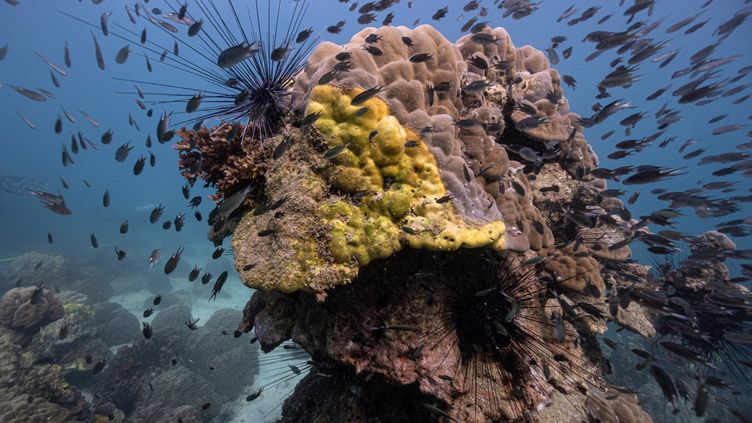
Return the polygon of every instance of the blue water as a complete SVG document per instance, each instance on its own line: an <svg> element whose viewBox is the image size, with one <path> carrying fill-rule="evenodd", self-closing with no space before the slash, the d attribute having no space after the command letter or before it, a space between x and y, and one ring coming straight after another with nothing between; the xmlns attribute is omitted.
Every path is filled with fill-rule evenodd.
<svg viewBox="0 0 752 423"><path fill-rule="evenodd" d="M121 265L130 272L144 272L149 251L160 247L163 261L180 246L185 247L185 258L175 274L186 275L194 263L211 269L215 275L227 269L232 275L218 304L239 309L251 293L239 282L229 255L213 262L210 256L215 247L206 240L207 223L196 221L179 189L184 183L177 167L177 154L170 144L159 144L154 133L162 110L182 109L183 105L155 105L152 119L136 106L134 84L116 79L122 78L195 87L197 92L209 86L192 75L160 63L153 53L148 53L155 72L148 73L138 45L138 33L147 26L150 39L171 49L171 38L142 19L131 26L124 9L124 2L108 0L97 6L88 1L21 1L19 7L0 2L0 46L8 44L8 53L0 63L0 175L34 178L46 184L46 191L63 194L73 215L58 216L43 208L34 197L0 193L0 267L26 251L50 252L79 257L91 263L115 260L114 245L129 253ZM687 65L692 54L717 40L711 32L749 2L738 0L715 0L695 22L672 34L666 34L665 27L698 11L705 0L658 1L650 18L643 11L635 20L667 18L649 37L670 41L664 52L680 48L680 54L664 70L648 59L638 67L639 80L632 87L608 89L613 97L596 101L597 83L612 70L608 65L616 56L615 49L585 63L595 44L581 41L587 33L596 30L622 31L629 27L616 0L576 2L580 12L595 4L602 7L594 18L572 27L555 20L572 1L542 0L540 8L524 19L501 18L501 13L489 0L481 3L489 9L488 25L506 27L516 47L529 44L543 51L556 34L568 37L556 51L573 46L573 55L555 66L561 74L572 75L578 82L576 89L563 87L572 111L590 117L593 102L604 104L622 98L636 107L585 131L586 137L599 157L601 168L650 164L683 169L685 174L662 182L628 187L610 180L609 187L625 189L627 198L637 187L643 192L631 209L633 216L642 216L667 206L648 191L657 188L678 192L719 180L736 182L734 193L706 192L712 198L752 194L752 184L740 172L719 178L710 174L728 164L697 165L699 159L685 160L681 156L699 147L707 148L705 155L736 151L735 146L750 141L750 127L715 137L712 129L727 124L750 124L752 99L735 106L732 102L749 93L750 89L704 106L679 105L670 93L690 79L671 79L671 73ZM304 25L313 27L318 38L342 44L363 27L356 22L357 12L347 12L348 4L331 0L311 2ZM462 1L449 2L449 15L437 22L430 16L445 4L420 0L410 8L405 0L379 15L376 25L388 11L394 13L393 25L412 26L416 20L434 25L450 41L461 37L460 28L475 12L461 14ZM641 152L621 160L608 160L616 143L624 139L648 136L657 131L653 113L666 103L681 111L681 121L670 126L665 134ZM747 20L719 45L712 57L738 56L734 62L719 69L718 80L736 75L737 70L752 63L752 25ZM736 214L715 218L700 218L687 207L673 229L692 235L713 229L718 222L752 217L752 207L747 201ZM73 156L76 165L64 168L60 158L61 144L70 145L70 136L80 131L100 148L84 150ZM50 69L35 52L63 67L63 48L67 41L73 63L66 76L55 74L62 86L55 89L50 78ZM9 85L52 91L54 98L36 103L16 93ZM648 111L648 116L638 123L631 136L626 136L618 121L635 111ZM161 229L161 223L180 212L187 214L183 232ZM214 192L197 184L190 192L205 198L199 209L205 218L213 206L207 196ZM135 147L124 164L114 160L115 149L129 140ZM97 69L91 30L105 53L106 71ZM73 125L63 117L63 134L52 131L56 117L63 116L62 107L78 120ZM167 210L158 224L148 224L149 211L159 203ZM114 11L109 19L110 35L106 38L97 27L104 10ZM125 64L115 64L115 53L128 43L133 49ZM144 141L151 134L157 165L150 168ZM147 164L141 176L132 175L133 162L141 155L147 156ZM348 21L339 35L328 34L323 28L341 19ZM649 263L653 257L638 244L634 244L634 259ZM732 238L739 249L752 249L752 240L749 236ZM109 146L99 145L99 138L106 129L112 129L115 137ZM705 18L711 21L692 35L683 35L686 29ZM644 100L658 88L671 84L670 89L655 101ZM127 219L131 229L127 237L118 233L119 223ZM677 150L689 137L699 141L681 154ZM106 188L111 194L111 206L105 209L100 201ZM84 110L102 125L97 129L77 111ZM95 233L101 246L97 251L89 245L90 234ZM95 25L91 28L58 12L63 11ZM729 262L733 277L740 275L739 261ZM657 146L668 136L677 139L664 149ZM707 120L722 113L729 116L712 125ZM17 112L34 122L36 129L29 129ZM196 55L181 45L181 57L190 58ZM137 84L146 93L165 89ZM599 26L596 22L608 12L615 15ZM613 129L617 132L604 142L599 136ZM127 124L130 112L141 130ZM146 7L170 8L153 0ZM69 183L71 189L63 190L59 176ZM752 82L747 77L729 87ZM54 244L47 244L47 234L54 236ZM226 2L219 2L220 10L227 12ZM115 34L125 35L130 41L118 38Z"/></svg>

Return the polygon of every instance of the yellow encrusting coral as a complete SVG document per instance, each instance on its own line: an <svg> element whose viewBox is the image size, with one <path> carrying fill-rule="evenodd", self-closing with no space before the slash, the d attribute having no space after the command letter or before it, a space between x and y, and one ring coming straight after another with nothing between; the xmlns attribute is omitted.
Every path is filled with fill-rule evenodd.
<svg viewBox="0 0 752 423"><path fill-rule="evenodd" d="M330 85L321 85L312 89L307 112L321 114L315 125L324 138L330 151L339 153L331 159L332 165L322 171L333 191L358 198L358 201L349 201L341 198L321 204L318 215L329 229L329 251L337 262L342 263L355 259L360 267L375 259L388 257L405 245L415 248L446 250L487 246L500 250L504 247L503 235L505 228L501 219L479 226L468 224L456 210L442 182L436 159L423 139L411 129L403 127L391 113L386 103L375 96L361 104L351 105L352 99L364 91L360 89L344 90Z"/></svg>
<svg viewBox="0 0 752 423"><path fill-rule="evenodd" d="M386 258L405 247L441 250L452 250L462 248L489 247L500 251L505 248L504 239L505 227L502 219L470 222L461 214L442 179L442 174L433 151L420 135L400 123L383 100L374 97L356 105L351 104L354 97L363 92L360 88L350 90L324 85L313 88L305 114L318 113L320 118L308 129L291 128L289 136L292 141L286 153L268 162L264 175L264 196L267 205L275 203L274 210L258 210L246 212L237 224L232 240L236 264L244 284L253 288L291 292L302 290L321 292L350 282L357 277L360 268L374 260Z"/></svg>

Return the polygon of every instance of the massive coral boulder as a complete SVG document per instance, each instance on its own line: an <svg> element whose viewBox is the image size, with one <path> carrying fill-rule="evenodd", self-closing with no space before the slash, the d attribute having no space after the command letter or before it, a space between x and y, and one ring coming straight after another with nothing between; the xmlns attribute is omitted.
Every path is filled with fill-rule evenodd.
<svg viewBox="0 0 752 423"><path fill-rule="evenodd" d="M64 314L63 306L53 295L49 290L42 288L24 287L22 288L14 288L7 292L0 300L0 329L7 329L18 344L23 345L28 344L32 336L44 326L61 318Z"/></svg>

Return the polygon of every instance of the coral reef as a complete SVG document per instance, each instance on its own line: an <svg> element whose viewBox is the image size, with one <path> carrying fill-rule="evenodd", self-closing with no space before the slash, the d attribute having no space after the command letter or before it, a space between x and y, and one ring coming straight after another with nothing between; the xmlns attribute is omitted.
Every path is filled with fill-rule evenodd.
<svg viewBox="0 0 752 423"><path fill-rule="evenodd" d="M0 333L0 401L3 405L0 409L0 421L6 422L27 421L60 421L88 421L91 416L88 406L81 393L66 383L59 365L37 363L34 355L22 351L20 346L16 345L14 340L5 333Z"/></svg>
<svg viewBox="0 0 752 423"><path fill-rule="evenodd" d="M111 403L131 418L147 419L151 413L185 413L190 417L206 403L214 404L207 410L200 410L198 416L209 419L219 413L222 404L235 398L240 388L251 383L259 368L248 358L253 359L255 347L223 333L228 333L231 322L240 320L241 314L235 310L219 310L201 327L193 332L184 326L190 315L188 307L176 304L159 311L152 322L153 334L148 340L139 333L130 345L121 346L115 355L109 359L103 371L94 378L93 387L98 393L100 399ZM246 364L239 367L236 362L242 359Z"/></svg>
<svg viewBox="0 0 752 423"><path fill-rule="evenodd" d="M42 327L63 317L64 313L63 306L53 295L49 290L42 288L25 287L21 288L14 288L7 292L0 300L0 329L7 329L18 345L26 345L31 339Z"/></svg>
<svg viewBox="0 0 752 423"><path fill-rule="evenodd" d="M303 415L366 421L374 417L390 419L390 411L362 404L363 397L377 396L375 404L389 404L412 421L429 421L437 417L469 422L524 419L549 409L549 421L565 421L567 413L603 419L608 414L635 421L649 421L631 396L604 394L601 402L584 404L588 392L614 392L600 375L609 364L603 360L596 339L613 319L647 335L655 330L641 306L622 301L635 281L624 274L635 269L625 232L636 223L622 203L608 194L604 181L589 174L599 165L561 89L559 76L541 52L527 45L517 49L504 29L485 27L453 44L428 25L412 29L401 27L366 28L342 46L326 42L318 45L292 87L292 106L296 112L262 147L239 135L237 126L181 132L181 168L191 184L200 178L218 189L217 199L225 199L210 216L210 238L216 242L231 234L236 266L245 285L259 289L247 304L239 331L254 331L263 351L271 351L289 338L312 354L315 369L345 386L307 377L285 406L282 420L293 421ZM230 198L235 192L249 193L243 199Z"/></svg>

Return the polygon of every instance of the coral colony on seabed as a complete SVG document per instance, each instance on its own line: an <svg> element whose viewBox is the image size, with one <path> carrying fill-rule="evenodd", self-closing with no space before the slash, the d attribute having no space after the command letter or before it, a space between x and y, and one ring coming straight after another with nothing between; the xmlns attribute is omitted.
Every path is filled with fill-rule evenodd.
<svg viewBox="0 0 752 423"><path fill-rule="evenodd" d="M156 122L131 170L137 176L156 166L155 148L167 143L184 181L181 194L189 209L176 214L162 203L143 206L139 222L166 232L203 221L214 250L203 266L181 245L168 247L163 265L161 245L145 249L147 276L122 275L122 283L100 286L112 267L134 255L87 229L90 247L115 249L115 264L99 266L53 253L30 252L11 258L1 277L0 322L0 421L47 421L206 422L275 420L282 422L570 422L747 421L752 337L752 296L747 286L751 267L726 262L752 259L752 253L734 243L750 234L748 216L727 221L699 234L671 229L683 208L692 208L699 217L719 218L742 211L750 197L710 198L700 189L651 192L671 205L638 217L629 210L641 194L638 188L624 201L622 187L674 180L694 171L652 163L606 168L583 134L618 113L627 137L649 116L624 99L611 99L610 91L632 87L645 60L667 67L680 53L667 42L648 37L664 20L651 18L655 0L635 0L618 6L627 27L593 30L583 40L596 46L588 62L615 51L619 55L597 87L599 102L588 116L571 111L562 83L574 90L578 81L553 67L573 55L565 36L555 36L545 50L515 44L499 18L524 19L550 5L525 0L473 1L441 8L429 16L436 26L454 9L461 9L462 35L454 42L429 23L392 25L399 0L350 4L361 26L382 18L382 25L364 27L343 44L320 40L343 31L346 21L318 27L305 19L317 1L197 1L127 4L125 26L104 9L98 23L61 9L70 22L90 28L97 68L108 69L103 40L128 43L113 56L117 65L143 58L148 74L158 65L194 82L194 86L161 76L114 78L133 87L139 115L127 117L136 130L142 113ZM711 54L752 12L748 4L717 25L715 43L693 54L689 67L675 71L672 92L679 104L696 104L743 93L749 85L728 88L752 71L748 65L734 77L716 76L734 58L716 58ZM135 146L107 128L97 145L78 129L62 147L62 167L74 167L86 150L113 149L116 163L125 163ZM10 194L35 197L49 210L64 217L79 212L64 197L31 178L6 176L0 186ZM664 149L680 111L666 105L656 115L658 133L617 143L608 163L640 152L665 135ZM237 276L246 287L243 308L205 311L190 304L195 293L221 302ZM725 172L750 174L750 156L742 151L708 155L703 148L685 154L700 164L736 163ZM597 26L611 19L600 7L570 6L556 20L572 27L598 16ZM709 0L700 11L667 26L665 32L691 34L705 26ZM56 87L72 66L67 43L63 68L41 54ZM9 86L31 101L46 102L45 90ZM63 109L53 128L58 135L76 120ZM146 291L134 314L127 306L128 291ZM96 199L107 210L118 193L109 187ZM237 274L211 264L230 254ZM232 404L261 405L272 401L261 416ZM128 234L135 218L118 221L120 240ZM736 131L745 125L716 127L714 136ZM646 97L652 101L670 90L663 86ZM82 117L97 129L100 122L82 110ZM173 290L174 277L190 288ZM34 122L20 115L31 131Z"/></svg>

